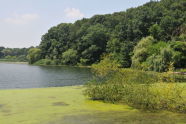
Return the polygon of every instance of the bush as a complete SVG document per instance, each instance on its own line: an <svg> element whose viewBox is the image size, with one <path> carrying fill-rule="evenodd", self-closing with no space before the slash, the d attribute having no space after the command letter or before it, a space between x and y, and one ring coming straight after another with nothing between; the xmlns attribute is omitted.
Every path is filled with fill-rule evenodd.
<svg viewBox="0 0 186 124"><path fill-rule="evenodd" d="M62 56L62 63L65 64L69 65L73 65L77 64L77 51L72 49L69 49L63 53Z"/></svg>
<svg viewBox="0 0 186 124"><path fill-rule="evenodd" d="M36 65L56 65L56 62L52 60L48 59L42 59L34 63Z"/></svg>
<svg viewBox="0 0 186 124"><path fill-rule="evenodd" d="M181 96L183 89L183 88L178 85L179 84L174 83L174 78L167 73L166 74L162 74L155 72L140 71L136 70L128 69L117 69L119 70L114 70L115 73L105 74L104 76L104 80L99 80L101 75L101 79L103 79L103 75L99 74L97 79L93 81L88 83L86 86L85 95L89 96L91 99L96 100L102 100L106 102L110 102L114 103L119 102L127 104L136 108L152 111L163 110L167 110L181 112L186 112L186 102L184 102L182 96ZM96 66L97 71L95 72L99 72L99 68L102 72L102 70L108 70L100 68L102 67L98 68L107 60L102 60L101 63ZM112 68L108 69L111 73ZM107 67L107 64L105 64L105 67ZM166 78L167 80L164 79Z"/></svg>
<svg viewBox="0 0 186 124"><path fill-rule="evenodd" d="M133 52L134 54L132 57L132 67L136 69L153 71L160 72L164 72L168 71L168 68L171 63L173 63L173 66L176 68L182 68L186 67L186 62L185 64L186 58L186 43L182 41L167 42L159 41L154 40L153 37L146 37L139 41L137 45L135 47Z"/></svg>
<svg viewBox="0 0 186 124"><path fill-rule="evenodd" d="M29 49L28 53L27 58L30 64L32 64L38 61L39 59L40 61L41 55L41 49L37 48L33 48Z"/></svg>
<svg viewBox="0 0 186 124"><path fill-rule="evenodd" d="M118 71L120 64L117 64L119 63L115 60L114 59L112 55L107 55L103 56L104 59L99 62L101 63L95 64L93 64L92 67L92 71L97 75L99 75L99 77L105 77L110 74L114 72Z"/></svg>

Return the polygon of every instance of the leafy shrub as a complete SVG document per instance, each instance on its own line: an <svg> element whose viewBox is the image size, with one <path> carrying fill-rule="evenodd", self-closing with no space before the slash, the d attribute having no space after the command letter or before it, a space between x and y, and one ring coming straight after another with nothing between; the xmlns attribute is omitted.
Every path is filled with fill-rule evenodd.
<svg viewBox="0 0 186 124"><path fill-rule="evenodd" d="M155 41L153 37L149 36L149 37L144 38L140 41L139 42L134 48L134 55L132 57L132 67L138 69L143 69L143 67L142 63L145 62L149 55L149 47L152 46L152 45Z"/></svg>
<svg viewBox="0 0 186 124"><path fill-rule="evenodd" d="M117 61L115 60L114 59L112 55L107 55L103 56L104 59L99 62L101 63L95 64L93 64L92 67L92 71L97 75L99 75L99 77L105 77L111 73L112 73L118 70L120 65L119 65Z"/></svg>
<svg viewBox="0 0 186 124"><path fill-rule="evenodd" d="M98 73L97 78L100 79L100 76L106 80L97 80L97 79L93 81L88 83L86 86L85 95L89 96L91 99L96 100L102 100L106 102L110 102L114 103L119 102L127 104L136 108L153 111L162 110L167 110L181 112L186 112L186 106L185 108L186 103L183 99L181 95L183 90L183 88L178 85L179 84L174 83L174 78L171 76L169 76L169 73L162 74L155 72L140 71L136 70L128 69L121 69L113 70L116 73L112 73L110 74L105 72L105 73L98 74L103 71L112 72L112 70L113 69L106 65L110 65L106 62L109 60L104 60L96 66L96 69ZM109 67L108 71L107 69L100 68L98 67L102 65L106 66L104 68ZM167 80L164 79L166 78Z"/></svg>
<svg viewBox="0 0 186 124"><path fill-rule="evenodd" d="M134 55L132 57L132 67L136 69L153 71L160 72L164 72L168 71L168 68L171 63L173 63L173 66L176 68L182 68L186 67L186 62L185 64L186 58L186 43L182 41L167 42L157 41L152 38L154 37L145 37L147 38L143 38L135 47L133 53L134 51Z"/></svg>
<svg viewBox="0 0 186 124"><path fill-rule="evenodd" d="M52 60L48 59L42 59L34 63L36 65L56 65L56 62Z"/></svg>
<svg viewBox="0 0 186 124"><path fill-rule="evenodd" d="M77 51L72 49L69 49L63 53L62 56L62 62L63 64L67 64L68 66L68 64L72 65L76 64L77 58Z"/></svg>
<svg viewBox="0 0 186 124"><path fill-rule="evenodd" d="M28 53L27 58L30 64L32 64L39 60L40 60L41 56L41 49L37 48L32 48L30 49L29 49Z"/></svg>

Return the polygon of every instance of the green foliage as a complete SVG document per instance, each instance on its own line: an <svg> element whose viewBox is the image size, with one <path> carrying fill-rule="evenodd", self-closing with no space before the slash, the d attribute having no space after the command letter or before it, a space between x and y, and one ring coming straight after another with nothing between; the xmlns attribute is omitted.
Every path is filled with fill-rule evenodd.
<svg viewBox="0 0 186 124"><path fill-rule="evenodd" d="M97 64L93 64L92 67L93 72L100 77L104 77L110 74L111 73L115 72L119 69L119 65L120 66L116 60L114 60L112 55L106 55L102 58L104 59L100 61L101 62Z"/></svg>
<svg viewBox="0 0 186 124"><path fill-rule="evenodd" d="M30 64L41 59L53 61L51 63L71 65L91 65L99 62L104 54L112 54L113 59L119 63L121 67L127 68L131 67L144 70L166 71L170 63L174 63L174 68L185 68L186 66L185 62L186 58L185 52L186 27L185 0L163 0L159 1L151 1L141 6L135 8L131 8L125 11L103 15L96 15L88 19L79 20L74 23L62 23L49 29L47 33L42 36L40 45L37 47L41 50L38 57L32 60L33 56L29 58ZM0 58L2 59L8 56L12 57L16 56L16 60L27 61L26 57L28 49L25 48L21 49L13 49L0 47Z"/></svg>
<svg viewBox="0 0 186 124"><path fill-rule="evenodd" d="M148 72L136 70L128 69L118 69L116 72L114 67L114 69L115 73L111 75L100 75L102 76L106 76L105 80L98 80L99 78L93 81L88 83L86 86L85 95L89 96L91 99L96 100L102 100L106 102L118 103L118 102L122 103L127 104L136 108L152 111L165 110L180 112L186 113L186 106L185 108L186 102L183 98L182 95L183 88L179 86L174 82L171 81L175 81L170 77L169 78L169 73L166 73L167 76L154 72ZM103 69L100 67L102 67L103 62L101 62L102 64L98 64L96 67L99 76ZM109 67L108 68L111 72L112 68Z"/></svg>
<svg viewBox="0 0 186 124"><path fill-rule="evenodd" d="M76 64L77 60L77 51L72 49L69 49L63 53L62 56L62 64L68 64L66 65L70 64L72 65Z"/></svg>
<svg viewBox="0 0 186 124"><path fill-rule="evenodd" d="M135 46L134 50L134 54L132 58L132 67L135 68L142 69L144 68L142 64L144 62L145 62L149 55L149 49L155 41L153 38L154 37L149 37L151 36L144 38Z"/></svg>
<svg viewBox="0 0 186 124"><path fill-rule="evenodd" d="M178 37L178 41L186 41L186 34L182 34Z"/></svg>
<svg viewBox="0 0 186 124"><path fill-rule="evenodd" d="M41 59L41 50L38 48L33 48L29 49L27 57L30 64L32 64Z"/></svg>
<svg viewBox="0 0 186 124"><path fill-rule="evenodd" d="M117 62L118 60L118 62L122 67L127 68L131 66L131 58L134 45L132 42L121 42L119 39L115 38L113 39L109 41L108 40L107 47L107 51L108 53L112 53L112 55Z"/></svg>
<svg viewBox="0 0 186 124"><path fill-rule="evenodd" d="M75 64L90 65L98 62L101 60L101 56L106 53L109 54L113 54L114 57L122 67L130 67L131 64L136 65L141 65L141 61L143 61L148 56L149 52L146 48L138 50L135 54L133 58L135 61L132 62L132 58L134 46L144 37L151 36L155 39L159 41L163 41L167 42L173 39L179 39L179 41L183 41L185 38L185 24L186 20L185 7L185 0L179 0L177 1L173 0L164 0L160 1L151 1L141 6L134 8L129 9L124 12L119 12L111 14L101 15L96 15L88 19L79 20L72 24L70 23L63 23L49 29L47 33L43 35L41 43L39 47L41 50L41 59L46 59L57 60L62 61L63 64ZM77 53L77 59L70 60L65 60L62 56L63 53L68 51L70 49L74 49ZM139 55L142 55L141 58L135 58ZM146 63L142 66L147 66Z"/></svg>
<svg viewBox="0 0 186 124"><path fill-rule="evenodd" d="M170 43L170 47L175 51L174 56L175 60L174 63L176 68L185 68L186 66L186 42L176 41L177 42L172 42Z"/></svg>
<svg viewBox="0 0 186 124"><path fill-rule="evenodd" d="M160 1L151 1L141 6L135 8L131 8L124 11L111 14L101 15L96 15L90 18L79 20L74 23L62 23L49 29L47 33L42 36L40 45L37 47L41 50L34 58L34 55L28 57L30 63L34 63L36 61L41 60L39 63L74 65L91 65L100 62L101 58L104 54L111 54L113 59L121 66L119 67L127 68L131 67L138 69L162 72L168 70L168 67L172 62L175 68L186 68L186 47L185 43L186 39L186 18L185 7L186 3L185 0L162 0ZM0 59L4 59L7 55L10 61L28 61L26 57L28 49L25 48L21 49L16 48L12 49L8 48L0 47ZM45 60L49 60L52 62L45 62Z"/></svg>
<svg viewBox="0 0 186 124"><path fill-rule="evenodd" d="M161 31L162 33L161 27L157 24L155 24L151 26L149 30L150 33L155 39L160 40L161 38Z"/></svg>
<svg viewBox="0 0 186 124"><path fill-rule="evenodd" d="M26 48L8 48L0 47L0 58L2 62L2 60L4 61L19 62L26 62L27 60L26 56L27 56L28 49Z"/></svg>
<svg viewBox="0 0 186 124"><path fill-rule="evenodd" d="M56 60L54 61L55 60L45 59L40 59L40 60L35 62L34 65L58 65L57 61Z"/></svg>
<svg viewBox="0 0 186 124"><path fill-rule="evenodd" d="M132 57L132 67L137 69L154 71L161 72L168 71L168 68L172 62L175 68L182 68L186 67L185 63L186 59L186 43L181 41L167 42L157 41L155 40L151 37L147 37L143 39L135 46L134 50L134 54Z"/></svg>
<svg viewBox="0 0 186 124"><path fill-rule="evenodd" d="M185 72L186 74L186 68L178 70L180 72Z"/></svg>
<svg viewBox="0 0 186 124"><path fill-rule="evenodd" d="M158 55L154 55L150 56L147 60L148 70L159 71L157 72L169 71L167 70L170 64L173 63L174 59L173 57L174 51L170 48L163 48L160 52L160 54Z"/></svg>

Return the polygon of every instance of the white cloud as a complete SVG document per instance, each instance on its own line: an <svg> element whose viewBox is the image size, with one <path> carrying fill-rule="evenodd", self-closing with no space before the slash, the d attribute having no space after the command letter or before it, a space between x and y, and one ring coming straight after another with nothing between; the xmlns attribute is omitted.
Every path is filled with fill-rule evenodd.
<svg viewBox="0 0 186 124"><path fill-rule="evenodd" d="M39 15L37 14L26 14L18 15L20 14L15 14L11 17L6 18L5 17L4 22L12 24L27 24L38 19L39 17Z"/></svg>
<svg viewBox="0 0 186 124"><path fill-rule="evenodd" d="M84 17L84 15L79 9L73 8L66 8L64 11L66 15L67 18L72 19L79 19Z"/></svg>

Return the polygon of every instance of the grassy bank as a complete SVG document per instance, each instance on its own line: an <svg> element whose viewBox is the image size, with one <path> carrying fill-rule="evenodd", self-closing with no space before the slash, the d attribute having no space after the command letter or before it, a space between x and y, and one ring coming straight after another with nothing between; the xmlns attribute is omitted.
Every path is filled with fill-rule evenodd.
<svg viewBox="0 0 186 124"><path fill-rule="evenodd" d="M0 90L0 124L94 124L92 123L101 124L111 124L115 123L120 124L129 124L133 123L138 124L149 124L147 123L156 124L160 123L169 124L186 123L186 114L180 114L168 112L154 113L146 112L142 112L138 110L132 108L126 105L117 105L95 101L88 100L83 94L84 87L80 86L73 86L75 87L52 88L34 89L12 90Z"/></svg>

